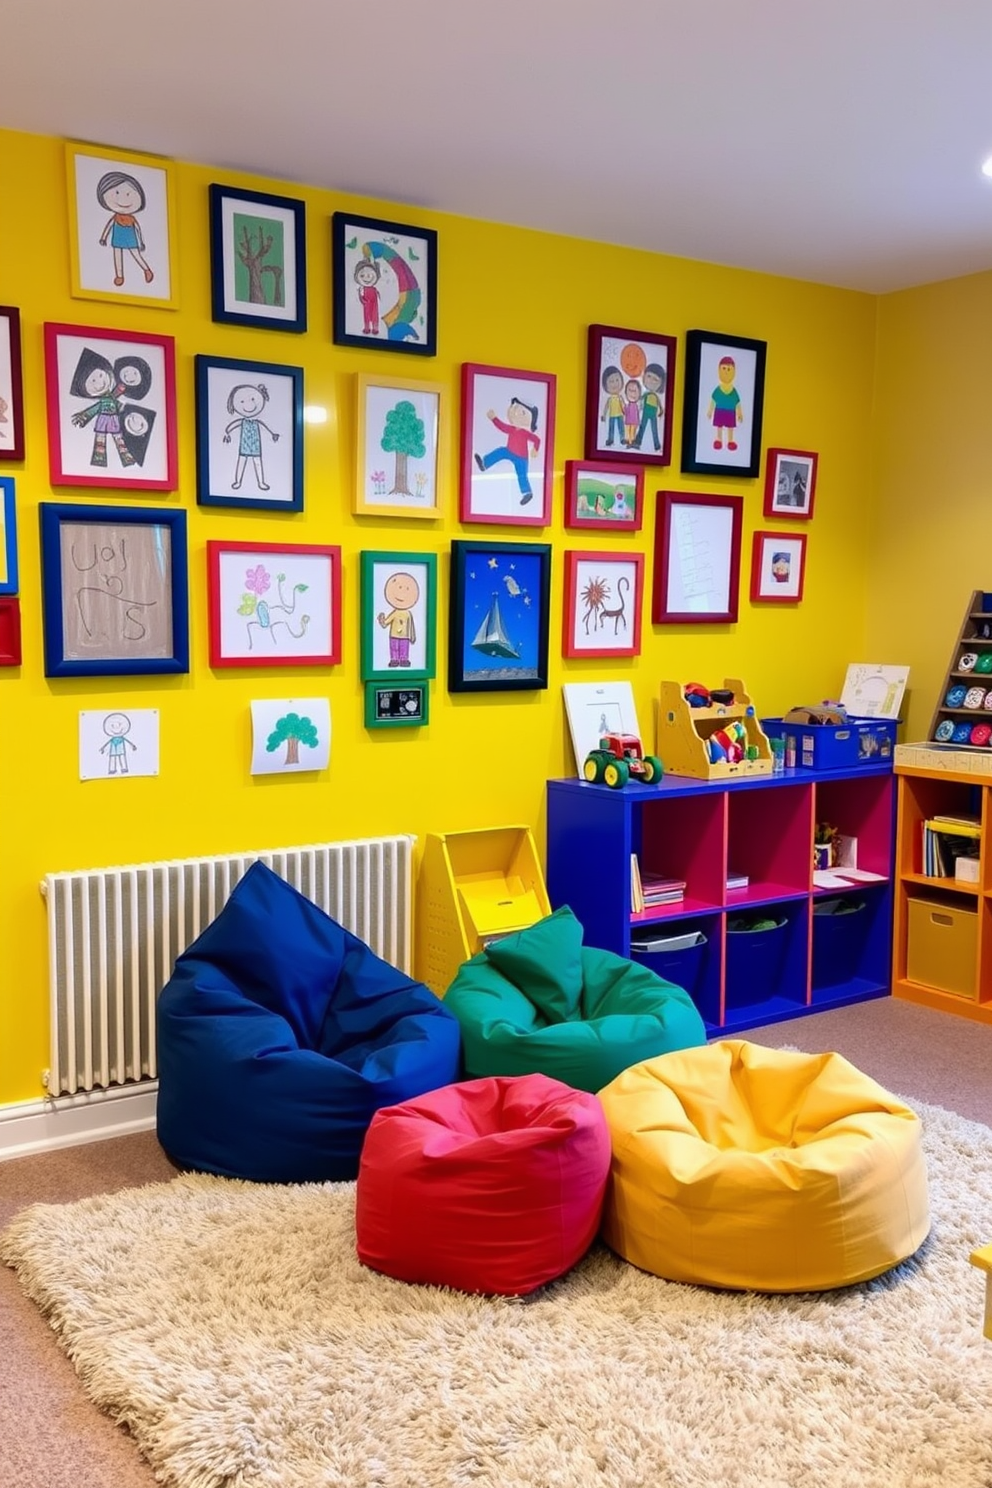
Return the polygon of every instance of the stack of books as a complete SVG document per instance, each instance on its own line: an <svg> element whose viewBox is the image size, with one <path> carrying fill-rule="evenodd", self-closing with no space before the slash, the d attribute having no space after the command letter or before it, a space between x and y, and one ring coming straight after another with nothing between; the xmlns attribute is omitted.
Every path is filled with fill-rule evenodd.
<svg viewBox="0 0 992 1488"><path fill-rule="evenodd" d="M684 898L686 881L642 871L636 854L631 854L631 912L638 913L667 904L682 902Z"/></svg>
<svg viewBox="0 0 992 1488"><path fill-rule="evenodd" d="M750 882L748 874L738 873L728 869L726 884L727 890L731 890L747 888Z"/></svg>
<svg viewBox="0 0 992 1488"><path fill-rule="evenodd" d="M956 872L955 859L971 857L977 859L979 854L981 831L980 818L967 816L936 815L922 823L922 871L926 876L939 878L954 877Z"/></svg>

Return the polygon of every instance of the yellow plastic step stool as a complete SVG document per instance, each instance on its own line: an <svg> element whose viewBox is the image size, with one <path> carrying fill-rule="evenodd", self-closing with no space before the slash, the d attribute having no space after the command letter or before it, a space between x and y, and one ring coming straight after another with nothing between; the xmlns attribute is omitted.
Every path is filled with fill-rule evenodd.
<svg viewBox="0 0 992 1488"><path fill-rule="evenodd" d="M539 859L530 829L524 825L427 835L416 894L415 976L443 998L461 965L493 939L523 929L552 912Z"/></svg>

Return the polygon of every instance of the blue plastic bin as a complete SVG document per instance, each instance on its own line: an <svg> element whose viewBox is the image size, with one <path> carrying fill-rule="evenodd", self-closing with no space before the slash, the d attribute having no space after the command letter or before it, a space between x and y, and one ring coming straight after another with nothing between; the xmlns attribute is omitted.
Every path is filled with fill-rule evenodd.
<svg viewBox="0 0 992 1488"><path fill-rule="evenodd" d="M697 943L673 949L650 949L634 940L630 943L632 957L665 979L682 988L695 1000L701 992L705 958L707 947L707 936L701 932L695 932L698 936ZM694 932L674 932L676 938Z"/></svg>
<svg viewBox="0 0 992 1488"><path fill-rule="evenodd" d="M893 720L849 718L844 725L784 723L781 718L761 719L762 728L770 739L780 737L785 741L785 762L787 767L824 769L854 767L892 761L896 738L897 722Z"/></svg>
<svg viewBox="0 0 992 1488"><path fill-rule="evenodd" d="M812 985L816 989L847 983L857 976L867 936L870 918L865 900L834 900L818 900L814 906L813 922ZM834 912L839 904L847 904L843 913Z"/></svg>
<svg viewBox="0 0 992 1488"><path fill-rule="evenodd" d="M774 917L775 924L763 929L743 929L733 928L746 917L734 916L728 919L726 942L726 985L728 1001L738 1005L743 1002L766 1000L776 995L780 983L786 950L788 920L783 915L771 916L756 912L749 917L751 923Z"/></svg>

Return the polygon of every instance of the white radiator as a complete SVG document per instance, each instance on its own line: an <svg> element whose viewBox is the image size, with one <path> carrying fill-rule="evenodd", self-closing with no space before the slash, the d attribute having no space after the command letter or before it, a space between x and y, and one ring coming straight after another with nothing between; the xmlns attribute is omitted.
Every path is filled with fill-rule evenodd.
<svg viewBox="0 0 992 1488"><path fill-rule="evenodd" d="M214 919L249 866L259 859L384 958L409 974L412 956L412 851L416 838L403 836L248 852L242 854L49 874L41 885L48 913L51 1016L51 1066L44 1079L51 1096L104 1088L157 1077L155 1003L179 956Z"/></svg>

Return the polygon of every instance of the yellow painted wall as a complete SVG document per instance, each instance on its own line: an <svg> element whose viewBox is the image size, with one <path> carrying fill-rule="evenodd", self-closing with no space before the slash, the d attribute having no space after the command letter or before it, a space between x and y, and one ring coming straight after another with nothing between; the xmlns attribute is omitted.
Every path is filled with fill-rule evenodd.
<svg viewBox="0 0 992 1488"><path fill-rule="evenodd" d="M879 565L868 544L867 475L876 311L873 297L711 265L393 206L190 165L178 167L178 311L71 299L62 142L0 131L0 203L17 203L19 228L0 243L0 301L22 308L28 459L0 471L15 474L19 512L24 664L0 672L0 948L0 1104L38 1097L48 1053L45 917L38 881L49 871L402 831L419 834L517 822L532 823L543 842L544 780L573 771L561 692L564 679L630 678L644 734L654 737L654 701L661 676L717 685L725 675L743 675L763 714L838 692L847 661L863 654L865 585ZM444 520L436 524L352 516L356 374L363 370L444 380L457 414L460 365L469 360L554 372L558 378L554 524L545 532L457 523L457 436L452 441ZM186 507L190 522L191 671L183 678L47 680L43 675L37 504L45 500L124 501ZM560 655L563 549L610 543L647 552L650 582L654 494L660 488L742 493L746 500L740 619L736 627L651 627L646 604L642 656L634 662L563 661ZM48 479L41 338L46 319L173 334L177 344L180 486L169 498L51 488ZM762 523L762 482L679 476L683 336L693 326L768 340L764 442L819 451L819 483L810 535L805 600L800 606L750 605L750 533ZM673 467L648 476L647 520L640 535L566 534L561 520L564 460L582 456L586 327L596 321L679 335ZM332 669L211 670L207 661L204 545L207 539L340 542L344 556L344 656ZM193 357L198 353L304 364L306 400L331 409L329 423L306 429L305 511L297 516L197 507L195 497ZM449 540L485 536L553 542L550 688L533 694L449 695L444 684ZM344 207L436 227L439 232L439 353L436 360L334 347L330 338L330 213ZM364 548L409 548L441 552L439 669L427 729L367 733L358 668L358 553ZM305 198L308 212L309 332L303 337L212 324L210 316L207 186L214 179ZM250 777L249 700L327 693L334 721L331 766L321 776ZM93 707L158 707L161 717L161 775L156 778L79 783L78 712Z"/></svg>
<svg viewBox="0 0 992 1488"><path fill-rule="evenodd" d="M889 295L880 300L875 429L876 491L869 548L868 644L874 658L911 663L911 691L902 738L925 740L953 649L973 589L992 591L992 415L987 392L992 341L992 273L986 272Z"/></svg>

